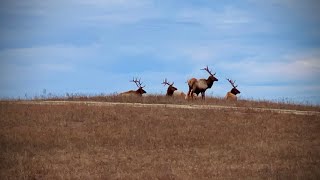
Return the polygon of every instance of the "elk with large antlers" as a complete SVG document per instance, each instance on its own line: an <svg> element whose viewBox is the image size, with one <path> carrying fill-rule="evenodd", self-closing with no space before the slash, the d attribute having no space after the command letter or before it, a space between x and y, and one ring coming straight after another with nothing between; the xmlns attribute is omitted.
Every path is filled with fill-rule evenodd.
<svg viewBox="0 0 320 180"><path fill-rule="evenodd" d="M235 81L231 81L233 80L227 78L227 79L232 86L233 88L232 87L231 91L227 92L225 99L230 100L235 100L235 101L237 100L237 96L235 95L240 94L240 92L237 88L238 85L233 84L235 83Z"/></svg>
<svg viewBox="0 0 320 180"><path fill-rule="evenodd" d="M166 96L167 96L183 97L184 98L186 96L185 93L184 93L181 91L177 90L177 88L173 86L174 82L173 82L170 84L167 80L166 78L162 83L163 84L165 85L163 86L168 85Z"/></svg>
<svg viewBox="0 0 320 180"><path fill-rule="evenodd" d="M129 82L134 82L138 88L137 90L132 90L118 94L121 96L133 96L131 95L138 96L143 96L141 95L147 92L143 89L146 86L142 86L141 79L138 80L136 77L136 79L132 78L134 79Z"/></svg>
<svg viewBox="0 0 320 180"><path fill-rule="evenodd" d="M208 72L210 76L206 79L200 79L192 78L187 81L189 87L189 91L188 92L187 97L191 97L193 100L194 94L199 95L200 92L202 96L202 99L205 99L205 91L209 88L211 88L214 82L214 81L218 81L218 80L215 76L216 73L212 74L208 67L208 66L200 70L204 70Z"/></svg>
<svg viewBox="0 0 320 180"><path fill-rule="evenodd" d="M168 85L166 96L173 96L174 92L178 89L172 85L175 83L173 82L170 84L167 80L166 78L162 83L163 84L165 85L163 86Z"/></svg>

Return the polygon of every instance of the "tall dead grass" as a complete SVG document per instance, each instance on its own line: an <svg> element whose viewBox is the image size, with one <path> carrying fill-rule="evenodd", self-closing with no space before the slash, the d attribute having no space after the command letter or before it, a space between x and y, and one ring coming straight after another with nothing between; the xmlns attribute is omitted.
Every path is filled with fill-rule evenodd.
<svg viewBox="0 0 320 180"><path fill-rule="evenodd" d="M318 179L320 175L320 120L318 116L306 116L265 112L257 113L249 110L245 112L210 110L195 110L145 107L141 108L120 106L112 107L105 107L68 104L70 105L27 105L2 102L0 106L0 175L1 179L157 179L214 179L218 178L229 179L267 178L276 179ZM138 100L151 102L160 100L169 103L174 100L161 97L151 97L157 100ZM204 103L211 103L221 100L210 99ZM118 97L106 97L108 101ZM110 101L122 101L117 98Z"/></svg>
<svg viewBox="0 0 320 180"><path fill-rule="evenodd" d="M68 94L65 96L45 96L45 95L37 97L32 98L31 100L39 101L46 100L52 100L57 101L61 100L74 101L88 101L111 102L139 103L154 104L185 104L208 105L216 105L238 107L244 107L267 108L287 109L296 110L301 110L320 111L320 105L304 104L300 104L289 101L284 100L278 101L262 100L242 99L235 101L228 101L222 98L214 97L210 96L206 97L206 100L204 101L199 98L195 100L186 100L180 97L166 97L168 96L153 94L155 95L148 95L143 97L129 96L123 97L116 94L107 95L99 94L101 95L96 95L72 94Z"/></svg>

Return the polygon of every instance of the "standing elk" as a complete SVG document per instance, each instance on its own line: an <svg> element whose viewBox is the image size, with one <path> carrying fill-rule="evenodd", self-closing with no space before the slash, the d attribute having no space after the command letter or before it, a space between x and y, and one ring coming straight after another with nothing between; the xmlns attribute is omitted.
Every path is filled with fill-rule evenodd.
<svg viewBox="0 0 320 180"><path fill-rule="evenodd" d="M137 79L132 78L134 79L128 82L134 82L138 88L137 90L132 90L118 94L121 96L142 96L142 94L147 93L143 88L146 87L141 85L143 84L139 81L142 79L137 80L139 79L135 78Z"/></svg>
<svg viewBox="0 0 320 180"><path fill-rule="evenodd" d="M177 88L173 86L174 82L173 82L170 84L167 80L166 78L164 81L165 82L163 82L160 84L168 85L166 96L182 97L185 97L186 96L185 93L184 93L181 91L177 90Z"/></svg>
<svg viewBox="0 0 320 180"><path fill-rule="evenodd" d="M227 79L232 86L233 88L232 87L231 91L227 92L226 97L225 95L225 99L230 100L235 100L235 101L237 100L237 96L235 95L240 94L240 92L237 88L238 85L233 84L235 83L235 81L231 81L233 80L227 78Z"/></svg>
<svg viewBox="0 0 320 180"><path fill-rule="evenodd" d="M194 94L199 95L200 92L203 100L204 98L205 100L205 91L209 88L211 88L214 82L214 81L218 81L218 80L215 76L216 73L212 74L210 70L208 69L208 66L199 70L204 70L208 72L211 75L206 79L200 79L192 78L187 81L189 88L189 90L187 96L192 98L193 100Z"/></svg>

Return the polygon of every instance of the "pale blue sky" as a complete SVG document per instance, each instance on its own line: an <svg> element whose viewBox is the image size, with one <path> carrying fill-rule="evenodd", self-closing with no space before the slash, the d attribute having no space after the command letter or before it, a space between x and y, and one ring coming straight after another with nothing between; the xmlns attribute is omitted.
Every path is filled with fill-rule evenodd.
<svg viewBox="0 0 320 180"><path fill-rule="evenodd" d="M206 93L213 96L222 97L232 88L225 78L235 79L241 93L240 98L276 100L286 99L298 102L309 102L320 104L320 83L318 79L320 75L320 1L316 0L238 0L234 1L192 0L187 1L177 0L26 0L2 0L0 8L0 94L1 98L32 96L41 94L43 89L54 94L77 93L92 94L120 92L136 88L134 84L128 81L134 77L140 77L146 86L145 90L150 93L165 93L166 89L160 84L164 78L175 82L176 88L187 92L186 80L192 77L205 78L209 75L200 69L207 65L216 73L219 80Z"/></svg>

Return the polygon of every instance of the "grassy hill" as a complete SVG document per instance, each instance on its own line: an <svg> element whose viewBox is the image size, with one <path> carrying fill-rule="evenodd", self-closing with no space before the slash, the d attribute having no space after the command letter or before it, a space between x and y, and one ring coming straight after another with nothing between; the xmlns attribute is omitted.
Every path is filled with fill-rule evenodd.
<svg viewBox="0 0 320 180"><path fill-rule="evenodd" d="M62 104L58 105L20 104L16 101L1 101L0 106L0 175L1 179L99 179L195 179L236 178L246 179L250 178L295 179L318 179L320 175L320 119L318 115L304 115L284 114L268 112L242 111L210 109L192 109L140 107L131 107L119 105L113 106L89 106L85 104ZM129 102L173 104L213 104L226 106L276 108L320 111L319 106L308 106L284 103L260 102L244 100L236 102L227 102L221 99L209 98L205 101L188 101L157 96L138 98L123 98L115 96L98 96L94 97L78 96L72 96L65 98L51 98L50 100L121 102Z"/></svg>

